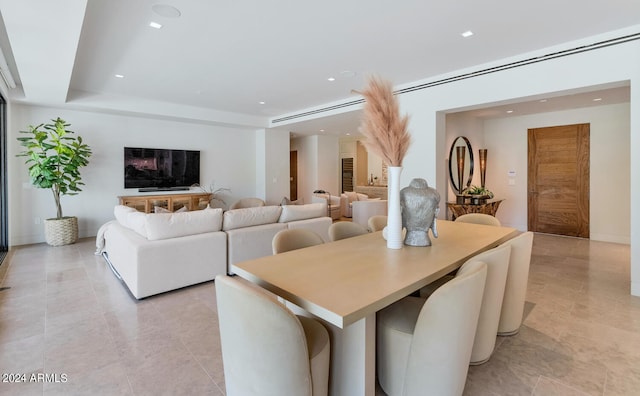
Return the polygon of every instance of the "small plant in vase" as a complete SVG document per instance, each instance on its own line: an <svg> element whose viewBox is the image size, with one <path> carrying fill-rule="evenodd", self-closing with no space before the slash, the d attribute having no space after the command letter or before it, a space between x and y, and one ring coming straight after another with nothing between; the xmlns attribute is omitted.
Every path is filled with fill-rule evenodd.
<svg viewBox="0 0 640 396"><path fill-rule="evenodd" d="M78 229L77 218L73 216L63 216L61 201L61 195L75 195L82 191L80 186L84 185L81 178L80 169L89 163L88 159L93 152L80 136L73 136L74 132L66 129L71 125L59 117L50 123L30 126L28 131L19 131L26 136L16 138L25 149L16 156L28 157L25 162L29 167L29 173L32 185L38 188L51 189L56 207L56 218L45 219L45 238L47 243L53 246L58 246L76 243L78 236Z"/></svg>
<svg viewBox="0 0 640 396"><path fill-rule="evenodd" d="M484 187L472 185L471 186L462 191L464 192L461 195L471 197L474 204L484 204L488 199L492 199L494 197L494 193Z"/></svg>
<svg viewBox="0 0 640 396"><path fill-rule="evenodd" d="M222 197L222 193L232 191L228 188L219 187L221 188L215 188L215 182L211 182L211 183L208 187L204 187L198 183L191 185L191 188L196 188L203 192L212 194L208 202L202 202L200 203L213 208L219 207L223 207L226 205L226 201Z"/></svg>

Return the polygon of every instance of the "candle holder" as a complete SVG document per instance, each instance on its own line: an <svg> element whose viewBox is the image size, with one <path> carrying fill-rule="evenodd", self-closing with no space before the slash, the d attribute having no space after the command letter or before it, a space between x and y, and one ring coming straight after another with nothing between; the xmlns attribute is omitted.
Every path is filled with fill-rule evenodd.
<svg viewBox="0 0 640 396"><path fill-rule="evenodd" d="M479 165L480 169L481 187L483 188L485 187L486 169L487 153L487 149L479 149L479 160L480 164Z"/></svg>

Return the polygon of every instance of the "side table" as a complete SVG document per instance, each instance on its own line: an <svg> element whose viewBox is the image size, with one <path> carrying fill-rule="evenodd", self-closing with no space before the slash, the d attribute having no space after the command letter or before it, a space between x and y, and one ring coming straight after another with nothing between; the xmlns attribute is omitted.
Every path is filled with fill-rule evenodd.
<svg viewBox="0 0 640 396"><path fill-rule="evenodd" d="M501 199L497 200L490 200L483 204L472 204L470 203L460 204L453 202L447 202L447 206L451 213L451 220L455 220L459 216L470 213L480 213L495 216L495 215L500 205L500 203L504 200Z"/></svg>

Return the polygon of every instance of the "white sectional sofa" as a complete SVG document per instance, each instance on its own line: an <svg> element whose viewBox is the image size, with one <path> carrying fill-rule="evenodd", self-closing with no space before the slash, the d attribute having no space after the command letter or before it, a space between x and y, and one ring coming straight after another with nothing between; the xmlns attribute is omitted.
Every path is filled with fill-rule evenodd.
<svg viewBox="0 0 640 396"><path fill-rule="evenodd" d="M327 243L328 239L328 229L333 221L327 216L325 204L318 203L305 205L267 206L229 210L223 213L221 209L207 209L191 212L146 214L125 206L117 205L114 210L115 220L104 225L99 233L97 243L99 252L104 256L113 271L127 286L135 298L139 299L160 293L211 280L218 274L232 273L232 264L272 254L271 240L279 230L289 228L305 228L316 231Z"/></svg>

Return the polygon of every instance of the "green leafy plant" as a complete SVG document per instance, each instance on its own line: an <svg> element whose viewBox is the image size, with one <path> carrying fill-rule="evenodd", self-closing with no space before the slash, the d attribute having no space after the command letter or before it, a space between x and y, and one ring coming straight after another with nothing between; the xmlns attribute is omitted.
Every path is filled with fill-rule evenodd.
<svg viewBox="0 0 640 396"><path fill-rule="evenodd" d="M30 126L28 131L19 131L26 136L16 138L25 149L16 156L28 157L25 163L29 165L29 173L32 185L38 188L51 189L55 201L57 212L57 219L61 219L63 215L60 199L62 195L75 195L82 191L80 187L85 184L81 181L80 168L89 164L88 159L92 153L90 148L80 136L73 136L74 132L66 129L71 125L59 117L50 123Z"/></svg>
<svg viewBox="0 0 640 396"><path fill-rule="evenodd" d="M493 192L492 192L484 187L482 187L473 185L463 190L463 195L476 196L480 196L489 198L493 198L494 196Z"/></svg>

